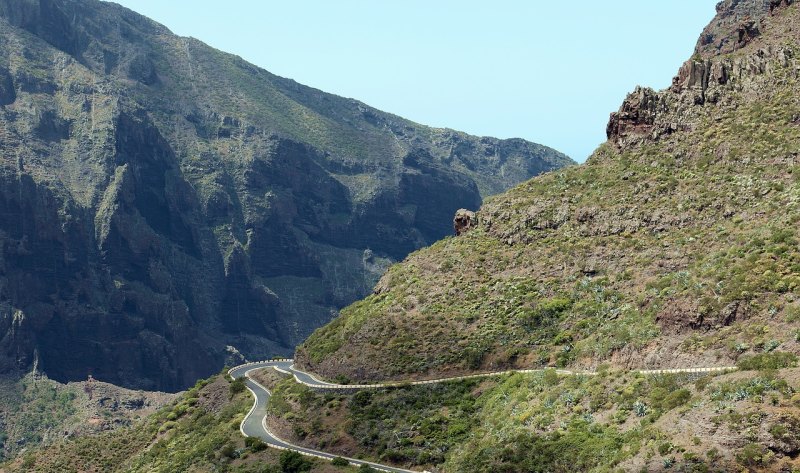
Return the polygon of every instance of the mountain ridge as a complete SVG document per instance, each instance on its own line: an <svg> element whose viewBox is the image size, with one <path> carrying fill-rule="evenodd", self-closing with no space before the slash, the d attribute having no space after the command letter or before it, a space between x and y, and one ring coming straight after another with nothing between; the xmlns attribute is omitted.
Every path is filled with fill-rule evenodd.
<svg viewBox="0 0 800 473"><path fill-rule="evenodd" d="M451 232L452 213L460 207L477 207L484 196L543 171L572 163L567 157L548 148L520 140L498 140L425 127L356 102L319 91L279 77L193 39L176 37L165 27L114 4L92 0L0 0L0 137L3 149L0 224L3 234L2 280L0 286L0 370L25 370L35 362L56 381L83 379L87 375L125 386L167 390L183 388L228 362L288 352L312 328L330 320L336 309L365 294L390 262Z"/></svg>

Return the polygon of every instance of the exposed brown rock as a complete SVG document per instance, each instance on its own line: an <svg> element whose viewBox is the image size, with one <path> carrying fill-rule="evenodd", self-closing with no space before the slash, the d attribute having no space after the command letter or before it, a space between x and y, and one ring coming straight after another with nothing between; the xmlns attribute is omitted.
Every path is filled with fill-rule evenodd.
<svg viewBox="0 0 800 473"><path fill-rule="evenodd" d="M728 326L738 320L744 320L747 316L747 306L743 303L739 301L732 302L722 309L716 322L716 326Z"/></svg>
<svg viewBox="0 0 800 473"><path fill-rule="evenodd" d="M624 101L619 111L611 114L607 129L607 137L613 142L619 142L623 138L629 135L646 135L650 133L653 127L658 107L658 95L654 90L649 88L637 87L634 92L630 93Z"/></svg>
<svg viewBox="0 0 800 473"><path fill-rule="evenodd" d="M780 415L776 420L774 425L783 427L784 428L771 429L770 435L772 439L766 442L771 450L787 455L796 456L800 453L800 419L795 415L786 413Z"/></svg>
<svg viewBox="0 0 800 473"><path fill-rule="evenodd" d="M743 47L761 34L759 22L773 10L771 3L760 0L723 0L717 4L717 15L704 30L697 44L695 52L700 55L726 54Z"/></svg>
<svg viewBox="0 0 800 473"><path fill-rule="evenodd" d="M680 333L686 331L698 329L702 327L704 318L700 311L696 301L686 300L677 300L666 305L656 316L656 323L665 330Z"/></svg>
<svg viewBox="0 0 800 473"><path fill-rule="evenodd" d="M770 0L770 13L774 13L775 11L776 10L781 8L790 6L793 2L793 0Z"/></svg>
<svg viewBox="0 0 800 473"><path fill-rule="evenodd" d="M656 316L656 323L668 332L682 333L694 330L706 330L730 325L734 322L746 318L747 314L746 305L737 300L725 306L718 314L704 314L696 301L681 299L667 304Z"/></svg>
<svg viewBox="0 0 800 473"><path fill-rule="evenodd" d="M739 49L747 45L761 34L758 24L754 21L750 20L743 23L739 25L737 33L738 33L738 41L736 45L737 49Z"/></svg>
<svg viewBox="0 0 800 473"><path fill-rule="evenodd" d="M454 219L454 227L455 235L459 236L465 233L471 229L477 226L477 221L475 212L464 209L459 209L456 213Z"/></svg>

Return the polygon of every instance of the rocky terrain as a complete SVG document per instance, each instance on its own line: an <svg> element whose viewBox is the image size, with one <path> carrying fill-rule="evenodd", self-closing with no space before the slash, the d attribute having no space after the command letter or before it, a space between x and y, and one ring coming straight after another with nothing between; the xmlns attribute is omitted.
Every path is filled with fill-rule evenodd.
<svg viewBox="0 0 800 473"><path fill-rule="evenodd" d="M478 208L483 198L546 171L572 163L565 155L527 141L472 137L452 130L429 128L377 110L355 100L333 96L277 76L192 39L175 36L168 29L115 4L89 0L0 0L0 372L19 373L34 365L58 381L81 380L87 376L124 386L175 391L218 370L224 363L288 352L312 330L330 320L339 308L367 294L389 264L452 232L451 217L458 208Z"/></svg>

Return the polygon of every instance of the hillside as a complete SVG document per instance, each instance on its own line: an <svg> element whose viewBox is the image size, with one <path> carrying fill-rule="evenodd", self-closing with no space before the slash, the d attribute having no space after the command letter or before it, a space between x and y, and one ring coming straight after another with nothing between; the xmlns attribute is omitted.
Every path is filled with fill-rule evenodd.
<svg viewBox="0 0 800 473"><path fill-rule="evenodd" d="M710 377L688 377L680 375L645 376L634 373L603 369L595 376L559 376L554 369L532 374L517 374L430 385L406 386L388 390L364 390L355 394L317 393L289 379L274 384L268 420L269 427L294 443L340 455L357 456L413 470L439 473L632 472L672 471L687 472L774 471L797 472L800 447L800 418L796 415L800 400L800 369L760 371L745 371Z"/></svg>
<svg viewBox="0 0 800 473"><path fill-rule="evenodd" d="M355 100L334 96L274 75L191 38L178 37L163 26L115 4L91 0L0 0L0 319L0 372L20 373L34 365L58 381L86 379L87 374L115 384L148 389L179 390L230 362L288 352L314 328L330 320L339 308L367 294L390 263L452 232L452 215L459 207L478 208L483 198L540 173L573 163L561 153L527 141L475 137L451 130L429 128L380 111Z"/></svg>
<svg viewBox="0 0 800 473"><path fill-rule="evenodd" d="M133 391L93 380L61 384L37 373L30 373L21 379L0 378L0 462L43 444L48 445L61 440L81 438L133 425L136 421L152 414L174 400L175 395L157 392Z"/></svg>
<svg viewBox="0 0 800 473"><path fill-rule="evenodd" d="M608 123L608 139L584 165L548 173L487 201L473 219L464 222L461 234L414 253L400 265L393 266L368 298L345 309L342 316L316 332L296 352L302 366L326 377L365 380L418 377L509 367L577 367L647 368L733 365L740 357L763 352L800 352L800 303L796 297L800 279L798 153L800 149L800 31L800 6L786 1L728 1L718 4L718 15L703 33L693 57L684 64L669 89L658 92L643 87L632 92Z"/></svg>
<svg viewBox="0 0 800 473"><path fill-rule="evenodd" d="M448 389L413 388L322 403L318 397L275 406L276 423L334 451L354 450L406 465L425 465L438 472L800 471L797 355L800 351L800 242L798 232L800 192L797 163L800 146L800 6L791 1L726 0L667 90L636 89L608 120L608 139L584 165L548 173L488 200L474 217L461 216L458 235L416 252L388 271L371 296L343 310L342 316L313 334L296 352L299 366L339 382L415 379L516 367L565 367L600 371L596 377L556 376L556 371L461 383ZM633 375L630 369L726 366L734 364L743 371L712 378ZM276 396L302 398L291 385L276 389ZM343 426L325 419L350 419Z"/></svg>
<svg viewBox="0 0 800 473"><path fill-rule="evenodd" d="M237 427L252 403L249 393L233 389L231 383L222 374L199 382L167 406L128 427L91 436L63 439L39 449L30 449L21 456L0 466L0 472L53 473L68 471L97 472L174 472L295 473L305 472L318 473L355 472L356 468L348 466L335 466L323 461L307 459L297 454L269 449L261 442L246 441Z"/></svg>

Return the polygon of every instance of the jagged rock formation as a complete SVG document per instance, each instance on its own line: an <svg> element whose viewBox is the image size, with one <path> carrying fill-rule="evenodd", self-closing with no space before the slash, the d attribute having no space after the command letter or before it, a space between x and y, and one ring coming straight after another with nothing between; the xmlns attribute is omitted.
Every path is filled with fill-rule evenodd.
<svg viewBox="0 0 800 473"><path fill-rule="evenodd" d="M725 0L719 2L717 6L717 15L707 27L702 32L697 44L696 50L697 54L727 54L745 46L761 35L764 23L769 15L778 14L780 9L790 6L794 0L763 0L759 1L737 0Z"/></svg>
<svg viewBox="0 0 800 473"><path fill-rule="evenodd" d="M93 0L0 0L0 370L26 370L38 359L39 367L56 380L84 379L90 373L100 380L141 388L177 390L220 368L230 356L262 357L287 352L313 328L331 319L337 308L367 294L388 264L450 233L452 213L462 207L476 208L484 197L542 172L571 163L566 157L550 149L521 140L478 138L450 130L432 129L374 109L356 101L333 96L274 75L192 39L176 37L164 27L119 6Z"/></svg>
<svg viewBox="0 0 800 473"><path fill-rule="evenodd" d="M607 128L607 136L611 142L623 148L631 144L638 144L647 139L655 139L679 131L689 131L703 125L698 120L697 108L707 103L718 104L720 108L729 108L736 105L739 93L755 98L763 94L763 81L759 77L787 69L794 61L795 49L774 39L783 33L774 31L785 26L770 24L769 18L780 14L792 4L792 0L774 0L754 1L726 0L717 5L717 16L703 31L692 57L683 64L669 89L659 92L646 88L638 88L625 99L619 111L612 113ZM751 44L745 54L731 54ZM771 29L767 38L761 38L763 32ZM796 76L799 71L795 70L789 73Z"/></svg>

